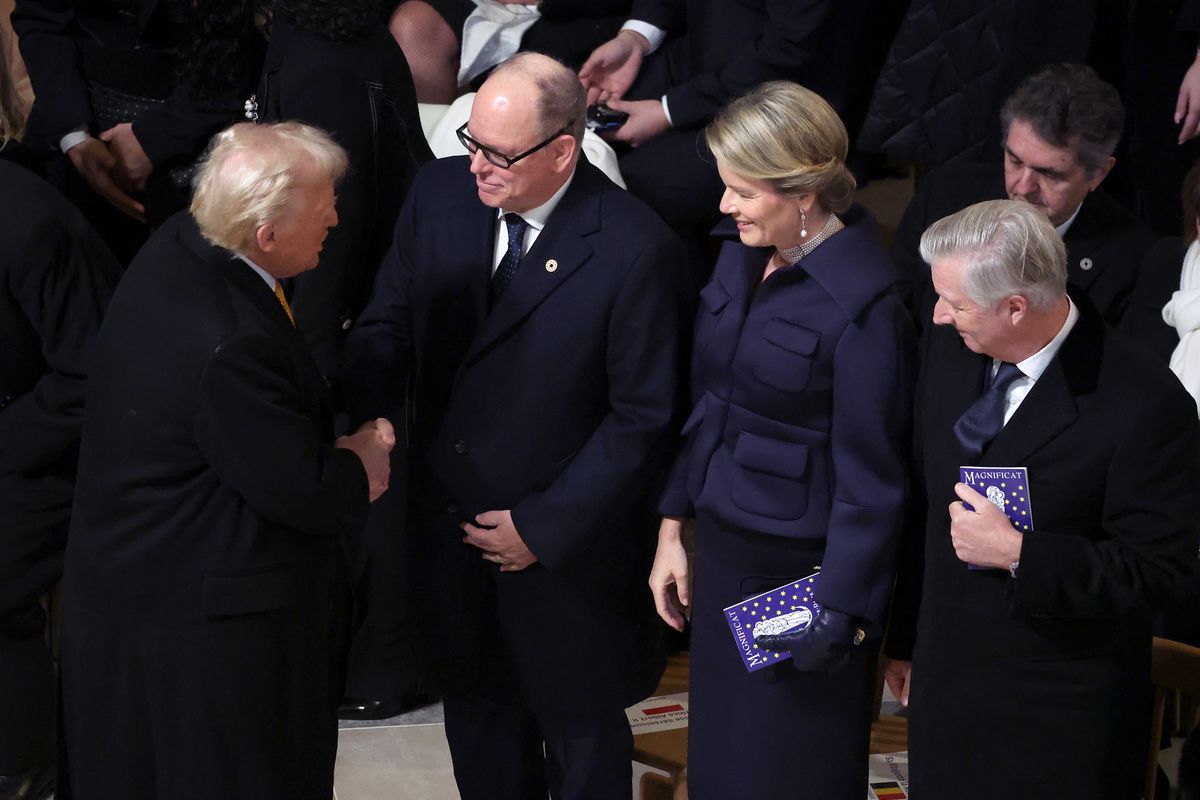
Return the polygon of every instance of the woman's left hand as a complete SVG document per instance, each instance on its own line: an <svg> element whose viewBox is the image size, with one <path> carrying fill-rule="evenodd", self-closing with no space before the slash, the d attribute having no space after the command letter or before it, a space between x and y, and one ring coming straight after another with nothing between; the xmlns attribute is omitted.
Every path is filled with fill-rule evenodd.
<svg viewBox="0 0 1200 800"><path fill-rule="evenodd" d="M809 627L799 632L754 637L756 644L765 649L790 652L792 666L799 672L829 672L839 669L848 663L855 647L863 640L862 632L855 617L824 606Z"/></svg>

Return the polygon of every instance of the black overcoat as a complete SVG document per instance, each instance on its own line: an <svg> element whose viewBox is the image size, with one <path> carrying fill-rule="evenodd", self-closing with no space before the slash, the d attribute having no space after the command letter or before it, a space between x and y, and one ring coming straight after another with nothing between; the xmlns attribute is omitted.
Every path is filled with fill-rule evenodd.
<svg viewBox="0 0 1200 800"><path fill-rule="evenodd" d="M923 589L916 632L910 703L910 751L913 795L933 800L968 797L1046 799L1070 796L1132 800L1140 796L1149 726L1151 615L1178 594L1196 557L1197 529L1193 492L1200 478L1200 442L1194 402L1170 372L1147 353L1104 327L1095 312L1082 303L1079 322L1003 430L981 455L968 461L952 433L954 423L979 395L991 359L968 351L955 330L939 325L928 334L916 400L917 460L927 499ZM1035 529L1024 537L1017 578L1002 570L971 570L954 555L947 516L961 466L1026 466ZM903 653L904 610L898 607L887 649L894 655Z"/></svg>
<svg viewBox="0 0 1200 800"><path fill-rule="evenodd" d="M268 284L245 263L203 240L191 216L182 212L155 234L124 276L102 327L90 381L74 512L65 565L62 634L62 680L67 797L183 800L284 797L329 800L336 743L334 644L335 603L341 575L340 537L359 530L369 499L365 471L353 452L332 447L332 410L324 380Z"/></svg>

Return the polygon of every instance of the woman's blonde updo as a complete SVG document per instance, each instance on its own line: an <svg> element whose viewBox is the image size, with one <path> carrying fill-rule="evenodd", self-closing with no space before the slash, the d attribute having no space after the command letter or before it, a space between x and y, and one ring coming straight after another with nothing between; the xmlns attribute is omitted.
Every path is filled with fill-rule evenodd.
<svg viewBox="0 0 1200 800"><path fill-rule="evenodd" d="M745 177L766 181L782 194L791 195L813 194L824 209L836 213L845 212L852 203L855 181L845 164L848 148L848 135L842 122L831 106L816 93L789 81L772 81L763 84L727 105L706 128L705 138L714 155L727 167Z"/></svg>

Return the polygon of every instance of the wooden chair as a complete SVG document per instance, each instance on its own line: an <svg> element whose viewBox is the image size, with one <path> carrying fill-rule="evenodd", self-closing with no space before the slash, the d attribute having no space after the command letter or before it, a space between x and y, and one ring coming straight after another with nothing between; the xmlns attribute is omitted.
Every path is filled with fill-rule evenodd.
<svg viewBox="0 0 1200 800"><path fill-rule="evenodd" d="M1157 778L1159 754L1164 721L1170 712L1173 734L1186 735L1200 723L1200 648L1156 637L1153 641L1151 678L1155 689L1152 724L1150 729L1148 755L1143 798L1154 799Z"/></svg>

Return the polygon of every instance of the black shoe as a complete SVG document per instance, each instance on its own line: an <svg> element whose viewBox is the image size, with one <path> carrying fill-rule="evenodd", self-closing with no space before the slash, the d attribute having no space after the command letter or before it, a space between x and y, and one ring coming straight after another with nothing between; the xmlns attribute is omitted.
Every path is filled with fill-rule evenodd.
<svg viewBox="0 0 1200 800"><path fill-rule="evenodd" d="M375 720L391 718L439 700L437 694L428 690L419 682L415 689L399 699L389 699L385 700L349 697L345 697L339 705L337 718L345 720Z"/></svg>
<svg viewBox="0 0 1200 800"><path fill-rule="evenodd" d="M0 775L0 800L44 800L53 794L55 787L55 770L50 764L40 767L9 775Z"/></svg>

